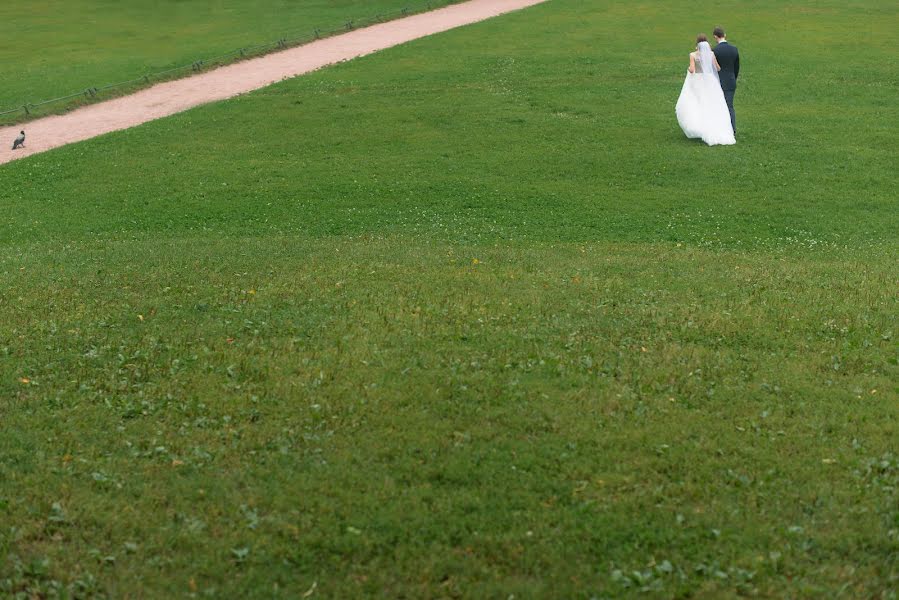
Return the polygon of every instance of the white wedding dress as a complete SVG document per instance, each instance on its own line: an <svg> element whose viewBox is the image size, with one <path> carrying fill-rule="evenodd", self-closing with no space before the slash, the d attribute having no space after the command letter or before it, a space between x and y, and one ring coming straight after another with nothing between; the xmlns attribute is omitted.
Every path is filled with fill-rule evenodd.
<svg viewBox="0 0 899 600"><path fill-rule="evenodd" d="M736 143L727 106L720 84L711 48L708 42L700 42L695 61L695 73L688 73L675 109L678 123L688 138L701 138L707 145L731 145Z"/></svg>

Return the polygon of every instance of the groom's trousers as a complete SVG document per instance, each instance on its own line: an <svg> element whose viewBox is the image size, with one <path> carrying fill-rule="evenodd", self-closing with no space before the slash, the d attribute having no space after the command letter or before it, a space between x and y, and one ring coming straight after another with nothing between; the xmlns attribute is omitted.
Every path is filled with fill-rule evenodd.
<svg viewBox="0 0 899 600"><path fill-rule="evenodd" d="M731 122L734 133L736 133L735 118L735 114L733 100L734 100L735 90L723 90L723 92L730 115Z"/></svg>

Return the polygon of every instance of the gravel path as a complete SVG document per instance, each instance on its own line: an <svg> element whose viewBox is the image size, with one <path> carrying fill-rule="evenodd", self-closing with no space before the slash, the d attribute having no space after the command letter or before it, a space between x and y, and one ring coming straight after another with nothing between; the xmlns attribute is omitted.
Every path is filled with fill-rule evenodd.
<svg viewBox="0 0 899 600"><path fill-rule="evenodd" d="M19 125L0 128L0 164L114 131L128 128L203 104L221 100L264 87L276 82L315 70L327 65L365 55L419 38L483 20L505 13L541 3L547 0L471 0L440 9L368 27L276 53L222 67L199 75L159 84L133 94L82 108L63 115L48 117ZM23 128L27 133L26 148L11 151L12 142Z"/></svg>

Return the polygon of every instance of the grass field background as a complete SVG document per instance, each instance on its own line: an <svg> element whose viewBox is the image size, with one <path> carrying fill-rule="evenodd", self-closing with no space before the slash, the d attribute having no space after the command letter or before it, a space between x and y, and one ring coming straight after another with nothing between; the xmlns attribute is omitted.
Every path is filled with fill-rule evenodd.
<svg viewBox="0 0 899 600"><path fill-rule="evenodd" d="M36 2L8 0L0 6L0 22L14 25L8 32L9 43L0 48L0 61L3 65L3 84L0 88L0 111L65 96L85 90L133 80L222 55L243 48L274 42L282 38L290 40L311 38L316 28L326 33L344 27L348 21L369 20L379 15L394 14L405 8L416 11L451 3L444 0L268 0L264 2L181 0L132 0L125 2L110 0L43 0ZM36 113L59 110L72 104L61 103L30 110ZM0 117L4 122L22 115Z"/></svg>
<svg viewBox="0 0 899 600"><path fill-rule="evenodd" d="M647 594L662 597L894 597L899 579L899 474L896 319L897 279L895 8L880 2L727 3L705 13L660 2L629 4L553 0L545 5L323 70L249 95L0 167L0 277L0 590L39 594L62 588L84 596L209 597L616 597ZM744 64L737 96L738 145L712 148L683 139L672 114L695 33L712 29L722 16ZM869 59L848 69L844 55L862 39Z"/></svg>

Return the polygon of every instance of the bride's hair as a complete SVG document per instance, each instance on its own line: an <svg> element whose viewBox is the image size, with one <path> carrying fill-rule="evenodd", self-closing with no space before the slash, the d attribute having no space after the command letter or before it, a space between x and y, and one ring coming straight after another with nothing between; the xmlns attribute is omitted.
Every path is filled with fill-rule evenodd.
<svg viewBox="0 0 899 600"><path fill-rule="evenodd" d="M709 40L708 39L706 35L707 34L701 33L697 35L696 41L697 45L702 42L706 42Z"/></svg>

